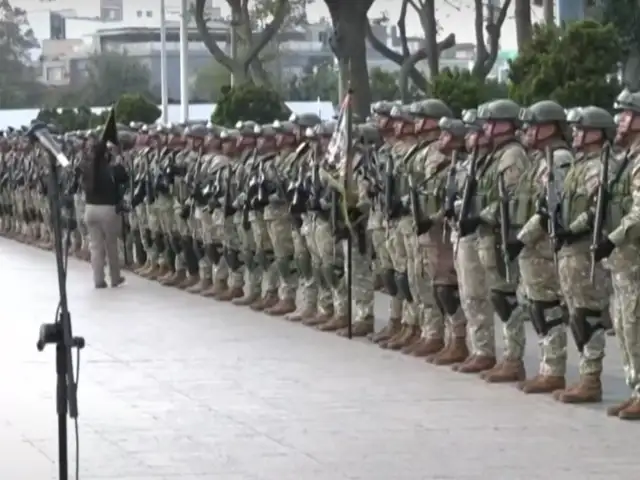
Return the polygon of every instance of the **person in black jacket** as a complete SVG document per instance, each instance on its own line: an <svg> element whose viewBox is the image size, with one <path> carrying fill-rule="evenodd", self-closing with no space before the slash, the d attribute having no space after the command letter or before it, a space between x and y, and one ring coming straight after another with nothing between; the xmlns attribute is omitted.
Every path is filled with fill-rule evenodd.
<svg viewBox="0 0 640 480"><path fill-rule="evenodd" d="M103 288L107 286L105 279L105 266L108 266L111 286L115 287L124 282L124 278L121 274L119 257L118 244L122 226L122 221L118 208L121 203L123 187L129 180L129 176L124 166L113 161L113 157L108 151L104 142L99 142L94 146L92 154L87 160L83 174L86 201L85 220L88 229L94 284L96 288Z"/></svg>

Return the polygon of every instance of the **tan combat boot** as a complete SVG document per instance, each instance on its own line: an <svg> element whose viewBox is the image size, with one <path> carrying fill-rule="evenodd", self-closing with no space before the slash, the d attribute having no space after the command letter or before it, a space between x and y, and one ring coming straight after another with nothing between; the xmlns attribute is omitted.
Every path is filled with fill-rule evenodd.
<svg viewBox="0 0 640 480"><path fill-rule="evenodd" d="M316 308L312 305L307 305L302 308L290 313L285 315L285 319L292 322L300 322L306 319L314 318L317 314Z"/></svg>
<svg viewBox="0 0 640 480"><path fill-rule="evenodd" d="M161 283L164 281L168 280L173 277L174 273L168 266L164 265L162 265L158 274L156 278L157 281Z"/></svg>
<svg viewBox="0 0 640 480"><path fill-rule="evenodd" d="M175 286L178 288L182 290L186 290L191 287L198 284L200 281L199 275L187 275L187 277L177 285Z"/></svg>
<svg viewBox="0 0 640 480"><path fill-rule="evenodd" d="M522 360L516 359L504 359L493 368L480 374L480 377L489 383L506 383L523 381L526 377L526 374Z"/></svg>
<svg viewBox="0 0 640 480"><path fill-rule="evenodd" d="M462 363L469 355L469 351L466 342L466 334L458 332L458 335L454 334L450 339L447 347L437 354L433 355L432 357L428 357L428 362L437 365L452 365Z"/></svg>
<svg viewBox="0 0 640 480"><path fill-rule="evenodd" d="M429 338L422 336L417 342L413 344L409 350L409 351L404 352L410 355L419 358L429 357L441 351L445 348L445 343L443 337L431 337Z"/></svg>
<svg viewBox="0 0 640 480"><path fill-rule="evenodd" d="M364 337L368 335L373 332L374 326L374 316L368 316L364 319L355 321L352 325L352 337ZM344 337L348 337L348 327L345 327L337 332L338 335Z"/></svg>
<svg viewBox="0 0 640 480"><path fill-rule="evenodd" d="M582 375L578 383L572 385L565 389L553 392L554 399L563 403L575 404L592 403L597 403L602 401L602 385L600 377L600 374L588 374L586 375Z"/></svg>
<svg viewBox="0 0 640 480"><path fill-rule="evenodd" d="M258 301L261 297L261 293L258 291L250 291L245 295L238 297L234 298L231 300L234 305L239 306L249 306Z"/></svg>
<svg viewBox="0 0 640 480"><path fill-rule="evenodd" d="M272 290L266 292L255 304L250 307L256 311L265 311L273 307L278 304L279 300L278 294L276 290Z"/></svg>
<svg viewBox="0 0 640 480"><path fill-rule="evenodd" d="M452 367L453 370L462 373L476 374L491 370L496 366L496 359L494 356L484 355L478 355L474 354L469 356L465 361Z"/></svg>
<svg viewBox="0 0 640 480"><path fill-rule="evenodd" d="M398 329L391 335L387 338L379 341L377 344L380 348L386 349L388 344L394 342L399 338L405 335L405 331L410 328L410 325L406 323L401 323Z"/></svg>
<svg viewBox="0 0 640 480"><path fill-rule="evenodd" d="M171 287L175 287L181 284L187 278L186 271L183 269L175 271L172 275L159 282L164 286Z"/></svg>
<svg viewBox="0 0 640 480"><path fill-rule="evenodd" d="M207 278L205 277L200 279L200 281L196 284L192 286L187 288L186 291L189 293L195 294L199 294L203 292L212 286L212 282L211 278Z"/></svg>
<svg viewBox="0 0 640 480"><path fill-rule="evenodd" d="M333 316L333 310L328 312L318 312L315 316L303 319L302 322L303 325L313 327L327 323Z"/></svg>
<svg viewBox="0 0 640 480"><path fill-rule="evenodd" d="M552 393L566 388L566 381L564 376L550 375L538 374L532 378L519 382L517 388L523 392L529 394L543 394Z"/></svg>
<svg viewBox="0 0 640 480"><path fill-rule="evenodd" d="M228 289L228 285L226 280L218 280L214 281L212 285L201 293L202 296L208 298L214 298L216 297Z"/></svg>
<svg viewBox="0 0 640 480"><path fill-rule="evenodd" d="M377 344L390 338L394 335L400 330L401 326L401 318L389 318L387 325L383 329L378 332L371 334L369 338L372 342Z"/></svg>
<svg viewBox="0 0 640 480"><path fill-rule="evenodd" d="M243 298L244 296L244 292L243 288L239 287L231 287L222 292L215 298L220 301L232 301L236 299Z"/></svg>
<svg viewBox="0 0 640 480"><path fill-rule="evenodd" d="M416 325L407 325L404 330L403 334L398 336L388 342L384 348L392 350L400 350L404 347L416 341L419 337L421 333L420 328Z"/></svg>
<svg viewBox="0 0 640 480"><path fill-rule="evenodd" d="M276 304L269 307L265 305L265 313L271 316L282 316L290 313L295 312L296 308L295 299L290 298L288 299L279 299Z"/></svg>
<svg viewBox="0 0 640 480"><path fill-rule="evenodd" d="M321 324L317 326L318 330L326 332L334 332L348 326L349 320L346 316L335 316L325 323Z"/></svg>
<svg viewBox="0 0 640 480"><path fill-rule="evenodd" d="M618 417L625 420L640 420L640 398L634 398L632 402L626 407L619 412Z"/></svg>
<svg viewBox="0 0 640 480"><path fill-rule="evenodd" d="M633 403L634 399L635 398L629 398L623 402L612 406L608 408L607 409L606 411L608 416L616 417L619 416L620 412L631 405Z"/></svg>

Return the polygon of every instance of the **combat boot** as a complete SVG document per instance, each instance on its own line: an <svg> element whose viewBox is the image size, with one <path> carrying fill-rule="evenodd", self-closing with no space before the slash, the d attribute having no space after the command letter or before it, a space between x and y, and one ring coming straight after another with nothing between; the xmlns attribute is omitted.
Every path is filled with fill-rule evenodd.
<svg viewBox="0 0 640 480"><path fill-rule="evenodd" d="M412 345L410 349L405 350L406 354L419 358L428 357L438 353L445 348L445 343L443 337L431 337L429 338L422 336L417 342Z"/></svg>
<svg viewBox="0 0 640 480"><path fill-rule="evenodd" d="M377 345L381 348L386 349L388 344L394 342L399 338L405 335L405 331L410 327L408 323L401 323L399 327L394 334L389 336L387 339L377 342Z"/></svg>
<svg viewBox="0 0 640 480"><path fill-rule="evenodd" d="M564 376L554 375L548 375L538 374L532 378L522 381L517 384L517 388L524 393L531 394L541 394L552 393L566 388L566 381Z"/></svg>
<svg viewBox="0 0 640 480"><path fill-rule="evenodd" d="M579 382L564 389L553 392L554 399L563 403L575 404L590 403L597 403L602 401L602 386L600 374L588 374L586 375L581 375Z"/></svg>
<svg viewBox="0 0 640 480"><path fill-rule="evenodd" d="M349 320L346 316L342 315L343 316L335 316L325 323L321 324L317 326L318 330L326 332L334 332L343 328L348 328Z"/></svg>
<svg viewBox="0 0 640 480"><path fill-rule="evenodd" d="M289 314L285 315L285 319L292 322L300 322L306 319L310 319L316 317L317 311L315 307L311 305L306 305L303 309L299 309Z"/></svg>
<svg viewBox="0 0 640 480"><path fill-rule="evenodd" d="M270 307L265 306L265 313L271 316L282 316L294 312L296 309L295 300L290 298L291 299L279 299L275 304Z"/></svg>
<svg viewBox="0 0 640 480"><path fill-rule="evenodd" d="M183 268L175 271L172 275L159 282L164 286L171 287L175 287L181 284L186 278L186 272Z"/></svg>
<svg viewBox="0 0 640 480"><path fill-rule="evenodd" d="M451 337L446 348L431 357L428 357L428 362L437 365L451 365L463 362L469 355L469 351L466 342L466 335L462 334L459 333Z"/></svg>
<svg viewBox="0 0 640 480"><path fill-rule="evenodd" d="M628 407L631 406L635 399L634 398L630 398L625 401L619 404L614 405L608 408L607 409L607 415L610 416L615 417L619 416L620 412L621 412Z"/></svg>
<svg viewBox="0 0 640 480"><path fill-rule="evenodd" d="M405 345L405 346L400 349L401 352L405 354L410 354L417 345L421 343L422 335L422 330L420 327L418 333Z"/></svg>
<svg viewBox="0 0 640 480"><path fill-rule="evenodd" d="M387 343L385 348L392 350L399 350L417 340L421 333L419 327L416 325L407 325L404 330L403 334L398 336L391 340Z"/></svg>
<svg viewBox="0 0 640 480"><path fill-rule="evenodd" d="M264 311L271 308L276 305L279 301L278 294L276 290L271 290L266 292L266 294L260 297L255 303L250 306L254 311Z"/></svg>
<svg viewBox="0 0 640 480"><path fill-rule="evenodd" d="M374 326L374 317L371 315L362 320L355 321L352 325L352 337L364 337L368 335L373 332ZM344 337L348 337L348 327L342 329L337 332L338 335Z"/></svg>
<svg viewBox="0 0 640 480"><path fill-rule="evenodd" d="M202 292L201 293L202 296L208 298L215 298L222 293L228 290L228 285L226 280L218 280L213 282L211 286Z"/></svg>
<svg viewBox="0 0 640 480"><path fill-rule="evenodd" d="M635 397L630 405L621 410L618 416L620 419L629 420L640 420L640 399Z"/></svg>
<svg viewBox="0 0 640 480"><path fill-rule="evenodd" d="M182 290L186 290L194 286L199 284L200 280L199 276L197 275L187 275L185 279L179 283L176 287Z"/></svg>
<svg viewBox="0 0 640 480"><path fill-rule="evenodd" d="M222 292L214 298L220 301L232 301L236 299L244 298L244 290L240 287L231 287Z"/></svg>
<svg viewBox="0 0 640 480"><path fill-rule="evenodd" d="M156 280L161 283L168 280L174 276L175 272L167 266L163 265L161 267L157 277Z"/></svg>
<svg viewBox="0 0 640 480"><path fill-rule="evenodd" d="M378 332L373 333L368 337L372 342L377 344L383 341L387 340L397 333L400 329L401 325L401 318L389 318L387 325L383 329Z"/></svg>
<svg viewBox="0 0 640 480"><path fill-rule="evenodd" d="M315 316L303 319L302 322L303 325L313 327L327 323L333 316L333 312L332 311L328 312L318 312Z"/></svg>
<svg viewBox="0 0 640 480"><path fill-rule="evenodd" d="M134 270L134 273L140 276L144 276L145 272L151 269L152 265L150 260L147 260L143 265L138 268Z"/></svg>
<svg viewBox="0 0 640 480"><path fill-rule="evenodd" d="M250 291L245 295L243 290L243 296L234 298L231 300L234 305L239 306L249 306L258 301L261 297L261 293L258 291Z"/></svg>
<svg viewBox="0 0 640 480"><path fill-rule="evenodd" d="M212 286L212 282L211 278L202 277L198 283L192 286L187 288L186 291L193 294L199 294L205 291Z"/></svg>
<svg viewBox="0 0 640 480"><path fill-rule="evenodd" d="M522 381L526 378L526 374L522 360L516 359L503 359L493 368L480 374L480 377L489 383L506 383Z"/></svg>
<svg viewBox="0 0 640 480"><path fill-rule="evenodd" d="M473 354L469 356L465 361L452 367L453 370L462 373L476 374L491 370L496 366L496 359L494 356Z"/></svg>

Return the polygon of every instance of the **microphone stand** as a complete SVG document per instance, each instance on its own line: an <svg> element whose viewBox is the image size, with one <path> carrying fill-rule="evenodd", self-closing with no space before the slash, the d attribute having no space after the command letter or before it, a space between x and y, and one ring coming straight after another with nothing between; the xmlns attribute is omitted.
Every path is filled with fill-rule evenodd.
<svg viewBox="0 0 640 480"><path fill-rule="evenodd" d="M62 210L60 197L61 191L59 184L58 163L55 156L50 151L48 155L50 167L49 182L49 198L53 230L59 294L59 302L54 323L45 323L40 326L39 337L37 344L37 349L42 352L47 344L55 344L56 350L56 379L57 383L56 406L58 420L59 480L68 480L68 457L67 414L75 421L78 416L77 393L77 385L74 375L72 350L77 349L78 353L85 345L85 340L81 337L73 337L66 288L66 255L63 248Z"/></svg>

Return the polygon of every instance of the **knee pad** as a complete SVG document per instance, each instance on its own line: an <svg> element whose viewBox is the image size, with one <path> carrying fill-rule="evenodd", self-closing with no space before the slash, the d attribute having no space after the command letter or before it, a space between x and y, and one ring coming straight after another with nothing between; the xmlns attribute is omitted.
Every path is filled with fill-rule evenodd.
<svg viewBox="0 0 640 480"><path fill-rule="evenodd" d="M501 321L505 323L509 321L513 312L517 306L517 297L515 293L509 292L503 292L493 290L495 291L491 291L490 298L495 312L501 320Z"/></svg>
<svg viewBox="0 0 640 480"><path fill-rule="evenodd" d="M396 272L395 277L398 293L398 297L411 303L414 301L410 287L409 282L408 276L407 272Z"/></svg>
<svg viewBox="0 0 640 480"><path fill-rule="evenodd" d="M547 302L537 301L530 301L529 310L533 327L537 334L541 337L546 336L553 327L558 326L566 322L566 309L561 305L559 301L551 301Z"/></svg>
<svg viewBox="0 0 640 480"><path fill-rule="evenodd" d="M388 293L393 297L398 296L398 287L396 281L396 271L393 269L385 269L382 274L382 279L385 287Z"/></svg>
<svg viewBox="0 0 640 480"><path fill-rule="evenodd" d="M570 326L573 337L579 352L582 353L586 345L597 331L604 329L604 325L602 321L602 312L599 310L594 310L583 308L577 308L570 318Z"/></svg>
<svg viewBox="0 0 640 480"><path fill-rule="evenodd" d="M460 299L458 287L455 285L436 285L434 288L434 295L439 309L445 314L451 316L455 314L460 307Z"/></svg>

